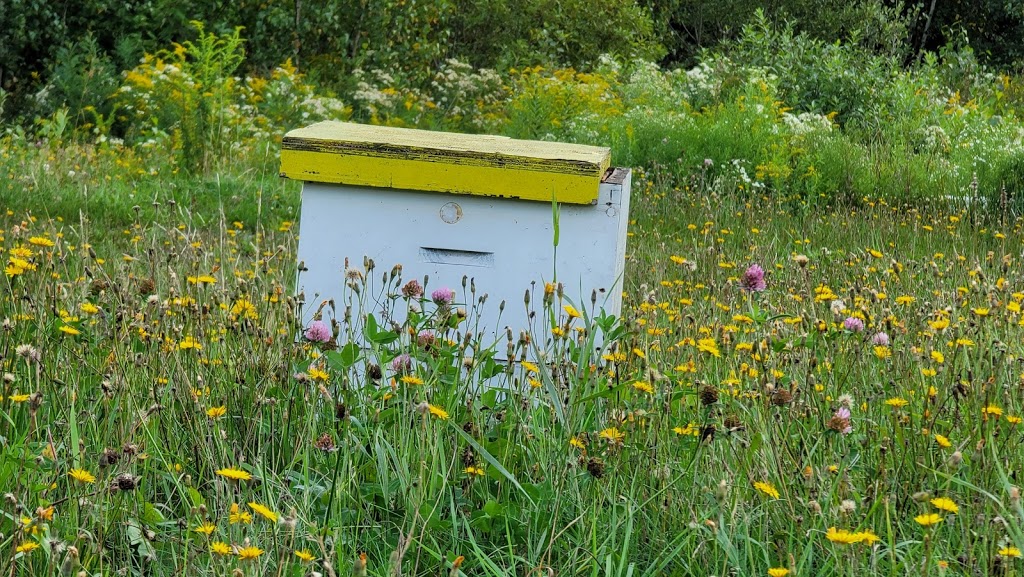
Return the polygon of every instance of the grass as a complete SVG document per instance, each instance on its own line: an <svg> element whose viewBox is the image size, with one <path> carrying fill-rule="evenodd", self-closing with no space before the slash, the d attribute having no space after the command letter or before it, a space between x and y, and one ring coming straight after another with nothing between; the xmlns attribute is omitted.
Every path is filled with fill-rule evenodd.
<svg viewBox="0 0 1024 577"><path fill-rule="evenodd" d="M1018 575L1023 510L1015 480L1022 465L1021 439L1022 223L947 209L895 206L868 197L855 206L802 206L798 200L739 195L699 171L680 182L655 170L634 179L625 312L617 321L564 308L556 288L536 298L540 319L529 341L512 341L512 365L494 360L506 354L459 338L454 310L425 300L400 330L390 330L370 306L378 292L400 292L409 280L381 270L352 270L346 299L325 312L338 334L328 346L298 339L293 289L298 197L295 184L277 180L273 151L228 164L208 179L178 174L158 155L134 158L124 150L72 146L5 149L2 169L15 177L0 187L5 288L0 348L0 478L6 479L0 521L0 558L11 574L362 575L765 575L771 569L796 575ZM618 330L603 356L588 359L577 339ZM741 279L752 262L767 269L765 292L741 291ZM347 345L358 336L371 341L366 350ZM489 378L499 390L475 386Z"/></svg>

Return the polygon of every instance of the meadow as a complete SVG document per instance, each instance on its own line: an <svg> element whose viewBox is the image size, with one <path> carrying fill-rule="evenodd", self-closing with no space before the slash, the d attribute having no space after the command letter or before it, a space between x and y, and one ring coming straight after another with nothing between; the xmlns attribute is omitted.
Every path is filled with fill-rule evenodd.
<svg viewBox="0 0 1024 577"><path fill-rule="evenodd" d="M5 284L0 331L0 480L0 565L8 575L461 575L516 576L795 575L1018 575L1024 537L1019 475L1024 414L1024 278L1020 264L1024 227L1001 172L971 166L1014 166L1021 130L1011 111L951 96L910 76L892 81L933 139L928 147L899 135L865 145L849 120L841 129L828 114L791 113L779 96L785 82L762 71L665 72L639 65L632 72L516 71L529 81L505 85L506 97L471 97L474 113L434 115L419 95L368 88L362 98L396 105L365 120L392 124L489 129L520 135L609 142L616 163L636 166L622 318L564 299L558 286L537 286L537 326L493 348L466 331L478 293L403 277L398 263L351 263L345 299L323 307L322 325L299 326L294 288L299 185L277 178L277 140L284 125L354 114L336 98L321 96L286 64L266 78L234 78L228 60L191 58L189 52L233 54L229 38L205 37L207 44L173 46L123 75L121 112L78 125L59 115L5 132L0 150L0 234ZM398 328L379 322L372 304L379 295L419 311ZM987 82L1008 94L1014 80L992 76ZM122 139L98 126L128 123ZM605 338L600 355L586 352L597 334Z"/></svg>

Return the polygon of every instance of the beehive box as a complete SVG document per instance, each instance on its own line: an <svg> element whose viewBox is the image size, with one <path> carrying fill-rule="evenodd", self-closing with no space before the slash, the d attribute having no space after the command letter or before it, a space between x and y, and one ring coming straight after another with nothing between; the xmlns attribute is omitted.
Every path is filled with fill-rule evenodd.
<svg viewBox="0 0 1024 577"><path fill-rule="evenodd" d="M373 259L381 273L401 263L405 280L430 276L427 291L445 286L456 291L456 302L472 306L462 288L464 276L472 279L478 295L489 294L480 314L479 328L500 335L507 326L517 331L527 326L524 291L557 279L565 286L565 296L578 306L589 306L595 290L598 308L616 316L620 311L631 180L630 170L610 168L610 151L606 148L332 122L323 122L287 133L282 142L281 176L303 181L298 258L304 266L296 288L307 296L302 320L308 323L322 301L333 298L339 302L345 281L345 263L361 268L365 256ZM552 202L558 202L558 247L553 246L555 231ZM499 320L498 307L503 299L507 303Z"/></svg>

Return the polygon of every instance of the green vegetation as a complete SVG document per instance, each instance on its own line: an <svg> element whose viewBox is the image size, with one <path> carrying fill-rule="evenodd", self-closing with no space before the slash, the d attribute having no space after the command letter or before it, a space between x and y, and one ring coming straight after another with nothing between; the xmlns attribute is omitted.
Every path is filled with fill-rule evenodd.
<svg viewBox="0 0 1024 577"><path fill-rule="evenodd" d="M13 1L13 28L0 30L0 55L17 67L57 47L36 80L17 77L0 97L0 260L4 267L0 336L0 571L28 575L676 575L1015 575L1021 573L1024 521L1018 478L1022 467L1024 277L1020 265L1024 184L1024 87L1010 65L1018 47L1001 44L979 55L950 28L953 2L935 10L922 37L929 6L854 2L827 18L809 2L782 2L772 17L750 10L694 12L697 2L610 2L586 15L587 2L368 2L326 2L315 23L299 2L202 6L206 24L185 22L182 3L154 2L135 12L89 2L105 18L55 15L49 2ZM464 336L475 317L473 287L417 287L393 263L353 264L344 298L323 309L319 331L298 325L294 289L299 187L276 176L282 132L323 118L583 142L612 146L614 163L635 167L624 311L620 319L563 298L559 287L538 285L529 306L538 313L530 333L493 347ZM987 14L1009 26L1012 3L982 3L962 21L976 47L995 40L970 28ZM372 305L383 297L420 310L395 328ZM589 340L600 335L607 347L590 355ZM296 7L304 41L294 42Z"/></svg>

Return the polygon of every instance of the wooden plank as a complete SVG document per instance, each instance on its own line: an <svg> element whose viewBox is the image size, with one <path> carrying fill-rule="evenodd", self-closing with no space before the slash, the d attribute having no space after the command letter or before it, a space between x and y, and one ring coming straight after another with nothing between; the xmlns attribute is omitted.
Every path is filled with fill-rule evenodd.
<svg viewBox="0 0 1024 577"><path fill-rule="evenodd" d="M550 202L553 198L563 203L590 204L596 201L601 179L610 164L609 148L548 142L517 140L498 136L457 134L336 122L324 122L286 133L282 143L281 176L307 181L499 197Z"/></svg>

